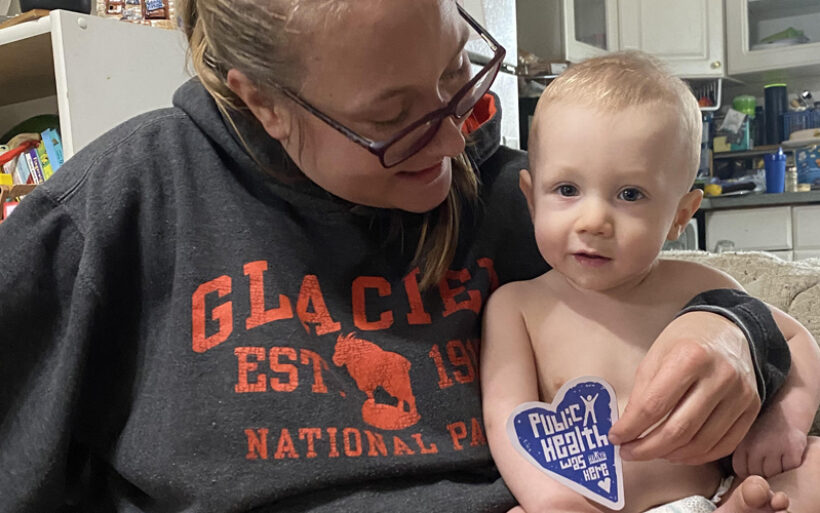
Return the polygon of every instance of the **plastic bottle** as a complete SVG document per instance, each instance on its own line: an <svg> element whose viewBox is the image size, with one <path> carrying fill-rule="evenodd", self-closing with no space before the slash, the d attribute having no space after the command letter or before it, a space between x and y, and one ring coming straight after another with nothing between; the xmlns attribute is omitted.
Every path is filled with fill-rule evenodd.
<svg viewBox="0 0 820 513"><path fill-rule="evenodd" d="M788 106L787 87L785 83L768 84L764 88L764 98L766 125L766 135L765 144L771 145L776 144L780 144L784 138L783 114L788 111Z"/></svg>
<svg viewBox="0 0 820 513"><path fill-rule="evenodd" d="M754 138L752 132L752 127L754 122L756 105L756 97L749 95L740 95L733 98L733 109L746 115L746 119L743 123L742 129L743 135L741 142L737 144L733 143L730 148L734 151L751 150L754 146Z"/></svg>
<svg viewBox="0 0 820 513"><path fill-rule="evenodd" d="M784 193L786 164L786 156L780 146L777 152L764 155L766 190L767 193Z"/></svg>
<svg viewBox="0 0 820 513"><path fill-rule="evenodd" d="M785 179L785 192L797 192L798 188L798 181L797 170L796 166L790 166L786 168Z"/></svg>

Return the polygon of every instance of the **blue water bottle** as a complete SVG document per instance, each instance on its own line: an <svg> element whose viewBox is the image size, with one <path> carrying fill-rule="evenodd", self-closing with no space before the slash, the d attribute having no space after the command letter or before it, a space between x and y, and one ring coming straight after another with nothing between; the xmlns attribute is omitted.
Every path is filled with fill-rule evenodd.
<svg viewBox="0 0 820 513"><path fill-rule="evenodd" d="M766 154L764 157L765 170L766 190L767 193L784 193L786 162L786 156L780 146L777 153Z"/></svg>

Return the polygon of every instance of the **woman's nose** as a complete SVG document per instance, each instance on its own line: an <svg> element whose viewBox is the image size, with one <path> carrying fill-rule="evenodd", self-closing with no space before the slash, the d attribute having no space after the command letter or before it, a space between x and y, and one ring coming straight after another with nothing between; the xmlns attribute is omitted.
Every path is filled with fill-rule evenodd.
<svg viewBox="0 0 820 513"><path fill-rule="evenodd" d="M435 135L428 144L425 150L427 153L442 157L453 157L462 153L465 148L465 140L461 131L462 121L458 121L453 116L449 116L443 119Z"/></svg>
<svg viewBox="0 0 820 513"><path fill-rule="evenodd" d="M580 213L576 225L576 232L608 238L612 236L614 230L612 220L608 209L604 202L599 200L585 201L580 207Z"/></svg>

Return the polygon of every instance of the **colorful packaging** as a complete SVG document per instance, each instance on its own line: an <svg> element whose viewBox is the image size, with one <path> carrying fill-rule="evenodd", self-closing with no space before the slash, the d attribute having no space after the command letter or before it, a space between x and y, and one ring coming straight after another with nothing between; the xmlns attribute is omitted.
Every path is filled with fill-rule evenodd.
<svg viewBox="0 0 820 513"><path fill-rule="evenodd" d="M807 147L795 150L795 157L797 172L798 183L807 183L811 184L820 181L820 145L814 145Z"/></svg>
<svg viewBox="0 0 820 513"><path fill-rule="evenodd" d="M174 0L96 0L96 15L103 17L108 17L133 23L143 24L166 29L177 29Z"/></svg>

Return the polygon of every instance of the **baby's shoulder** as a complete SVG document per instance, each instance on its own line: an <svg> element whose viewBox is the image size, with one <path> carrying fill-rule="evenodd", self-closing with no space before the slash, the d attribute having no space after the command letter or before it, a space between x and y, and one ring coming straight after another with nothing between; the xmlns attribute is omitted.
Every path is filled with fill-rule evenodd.
<svg viewBox="0 0 820 513"><path fill-rule="evenodd" d="M555 271L549 271L529 280L513 281L502 285L491 294L488 301L488 309L506 308L514 308L522 312L533 308L544 309L559 299L555 283Z"/></svg>
<svg viewBox="0 0 820 513"><path fill-rule="evenodd" d="M708 290L725 288L738 289L743 288L736 280L724 272L709 266L696 262L671 259L659 259L658 264L658 271L665 286L672 286L676 290L681 290L691 297L701 292Z"/></svg>

